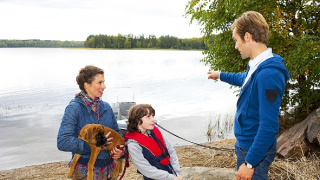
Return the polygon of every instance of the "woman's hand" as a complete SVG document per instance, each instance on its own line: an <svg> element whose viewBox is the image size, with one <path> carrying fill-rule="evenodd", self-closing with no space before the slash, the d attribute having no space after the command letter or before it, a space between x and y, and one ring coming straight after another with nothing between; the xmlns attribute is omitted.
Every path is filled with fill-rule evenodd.
<svg viewBox="0 0 320 180"><path fill-rule="evenodd" d="M119 149L116 147L115 147L111 150L112 158L116 160L117 159L124 155L125 148L124 145L120 145L121 149ZM114 138L110 137L109 139L109 136L111 132L108 132L105 136L107 139L107 144L106 142L105 146L103 146L101 150L109 150L106 147L107 145L112 143L112 139Z"/></svg>
<svg viewBox="0 0 320 180"><path fill-rule="evenodd" d="M124 155L125 148L124 145L120 145L120 148L122 149L119 149L116 147L113 148L111 152L112 156L113 154L112 158L116 160L117 159Z"/></svg>
<svg viewBox="0 0 320 180"><path fill-rule="evenodd" d="M107 148L105 146L112 143L112 141L113 137L108 138L111 132L109 132L104 136L107 138L107 142L104 147L103 145L101 150L107 150Z"/></svg>
<svg viewBox="0 0 320 180"><path fill-rule="evenodd" d="M173 178L175 179L173 180L183 180L182 177L178 176Z"/></svg>

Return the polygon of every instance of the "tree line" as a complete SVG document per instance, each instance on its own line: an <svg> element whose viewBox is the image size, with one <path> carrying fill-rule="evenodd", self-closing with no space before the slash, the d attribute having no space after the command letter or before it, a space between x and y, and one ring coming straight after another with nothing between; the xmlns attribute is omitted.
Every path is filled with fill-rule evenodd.
<svg viewBox="0 0 320 180"><path fill-rule="evenodd" d="M98 48L121 49L148 48L153 49L172 49L190 50L192 49L201 50L208 49L204 42L202 38L190 38L182 39L172 36L168 35L162 36L158 38L154 35L149 35L148 37L144 37L144 35L135 36L131 34L127 35L123 35L119 34L117 36L111 35L106 35L100 34L98 35L89 35L85 41L69 41L47 40L34 39L22 40L0 40L0 48L14 48L27 47L50 48Z"/></svg>
<svg viewBox="0 0 320 180"><path fill-rule="evenodd" d="M84 45L84 41L66 41L48 40L30 39L28 40L0 40L0 48L13 48L28 47L32 47L51 48L82 48Z"/></svg>
<svg viewBox="0 0 320 180"><path fill-rule="evenodd" d="M180 49L184 50L197 49L202 50L207 48L202 38L196 38L182 39L169 35L161 36L158 38L154 35L150 35L146 37L143 35L135 36L131 34L125 35L118 34L117 36L99 34L101 35L92 35L88 36L84 44L84 47L89 48L101 48L124 49L143 48L166 49Z"/></svg>

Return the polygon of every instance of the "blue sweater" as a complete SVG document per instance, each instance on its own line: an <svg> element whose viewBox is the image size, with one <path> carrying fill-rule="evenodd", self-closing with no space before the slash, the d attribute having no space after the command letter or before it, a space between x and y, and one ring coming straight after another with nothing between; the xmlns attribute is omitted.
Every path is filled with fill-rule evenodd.
<svg viewBox="0 0 320 180"><path fill-rule="evenodd" d="M290 78L290 76L285 66L281 57L275 54L274 57L268 59L261 63L241 90L237 104L237 111L235 116L234 129L234 133L237 140L235 145L249 151L245 159L246 161L255 167L260 163L267 154L267 152L272 145L277 142L276 135L279 130L279 124L278 120L280 104L285 90L286 81ZM242 86L245 80L248 70L244 73L220 73L220 80L236 86Z"/></svg>
<svg viewBox="0 0 320 180"><path fill-rule="evenodd" d="M69 104L66 108L59 130L57 138L57 145L59 150L63 151L72 152L72 157L76 153L82 154L82 155L78 162L81 164L86 165L90 157L91 149L89 145L84 141L77 138L82 127L88 124L94 123L98 123L97 117L95 113L92 108L85 105L81 98L75 97ZM120 133L120 130L117 123L115 116L111 107L108 103L100 100L100 105L98 110L100 117L100 124L111 128ZM111 161L109 163L109 153L106 151L101 151L98 156L96 162L95 167L104 167L108 165Z"/></svg>

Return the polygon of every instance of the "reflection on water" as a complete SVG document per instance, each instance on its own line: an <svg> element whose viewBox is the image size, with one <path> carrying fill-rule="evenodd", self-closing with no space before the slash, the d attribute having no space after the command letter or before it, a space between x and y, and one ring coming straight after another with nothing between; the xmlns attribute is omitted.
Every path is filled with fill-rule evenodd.
<svg viewBox="0 0 320 180"><path fill-rule="evenodd" d="M21 48L9 49L0 49L1 58L0 65L2 69L0 73L1 80L0 93L0 142L0 170L56 161L69 160L70 153L58 151L56 147L56 136L64 109L74 95L79 91L75 79L79 69L87 65L94 65L102 68L105 72L106 88L102 99L108 102L125 101L135 101L139 103L147 103L152 104L156 111L156 118L160 125L185 138L198 143L207 141L206 132L210 115L217 114L233 113L235 109L236 99L235 95L228 85L220 82L215 83L207 78L207 72L209 68L199 61L203 58L201 51L173 51L151 50L97 50ZM175 145L183 145L187 143L171 135L164 133Z"/></svg>

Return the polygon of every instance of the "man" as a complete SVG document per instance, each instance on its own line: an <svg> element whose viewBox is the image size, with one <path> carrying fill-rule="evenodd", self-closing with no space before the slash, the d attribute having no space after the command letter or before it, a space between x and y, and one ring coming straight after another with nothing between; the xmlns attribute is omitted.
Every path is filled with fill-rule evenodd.
<svg viewBox="0 0 320 180"><path fill-rule="evenodd" d="M285 90L286 82L290 77L281 57L272 53L272 49L267 47L267 43L269 39L269 27L265 19L260 13L252 11L248 11L235 20L231 28L233 32L232 36L235 41L235 48L240 52L242 59L250 58L249 64L246 72L242 73L230 73L214 71L208 72L208 79L219 79L232 85L241 86L239 97L237 104L237 111L235 116L234 129L234 133L237 140L235 144L237 159L237 179L267 179L269 166L273 162L276 155L276 145L277 141L276 136L279 130L279 124L278 120L280 104Z"/></svg>

